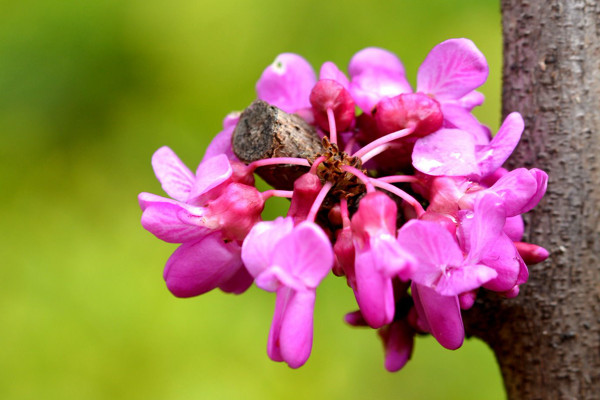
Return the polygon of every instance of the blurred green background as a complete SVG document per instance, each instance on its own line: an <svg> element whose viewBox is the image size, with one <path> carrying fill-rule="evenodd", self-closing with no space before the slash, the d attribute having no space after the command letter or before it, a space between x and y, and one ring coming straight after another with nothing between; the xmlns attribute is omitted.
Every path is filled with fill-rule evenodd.
<svg viewBox="0 0 600 400"><path fill-rule="evenodd" d="M149 164L152 153L162 145L168 145L194 170L211 136L219 132L222 119L229 111L243 109L255 98L254 86L262 70L282 51L302 53L316 68L329 59L343 68L359 48L376 45L396 52L403 60L412 83L420 63L434 44L451 37L470 37L487 56L492 74L483 89L488 101L476 114L494 129L498 128L500 111L501 35L499 5L495 0L447 1L287 1L261 0L243 1L69 0L0 0L0 190L3 200L0 208L2 284L0 295L0 399L352 399L375 398L406 399L498 399L504 397L499 371L489 349L482 343L471 339L457 352L446 351L430 338L418 338L412 361L398 374L384 371L381 344L373 331L349 328L341 321L345 312L355 309L354 297L341 278L328 277L318 291L315 319L315 340L311 360L298 371L268 360L265 347L275 297L254 287L241 297L215 292L185 301L171 296L163 284L162 267L175 246L162 243L141 228L136 197L140 191L162 193Z"/></svg>

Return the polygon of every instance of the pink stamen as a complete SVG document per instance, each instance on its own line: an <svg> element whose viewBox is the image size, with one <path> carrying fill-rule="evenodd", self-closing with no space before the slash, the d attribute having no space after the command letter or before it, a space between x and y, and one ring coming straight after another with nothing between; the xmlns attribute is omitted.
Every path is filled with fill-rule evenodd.
<svg viewBox="0 0 600 400"><path fill-rule="evenodd" d="M366 163L367 161L381 153L391 147L392 146L388 143L382 145L375 148L364 155L361 158L362 163Z"/></svg>
<svg viewBox="0 0 600 400"><path fill-rule="evenodd" d="M347 199L343 196L340 200L340 210L342 218L343 223L343 227L345 228L349 227L351 222L349 216L349 212L347 203Z"/></svg>
<svg viewBox="0 0 600 400"><path fill-rule="evenodd" d="M306 220L314 222L317 214L328 192L332 186L332 182L326 182L323 186L312 205Z"/></svg>
<svg viewBox="0 0 600 400"><path fill-rule="evenodd" d="M255 161L248 164L249 171L253 171L257 168L264 166L287 164L303 166L310 167L309 163L306 159L289 157L276 157L272 158L268 158Z"/></svg>
<svg viewBox="0 0 600 400"><path fill-rule="evenodd" d="M270 189L272 190L267 190L261 193L262 196L264 200L266 200L272 197L292 198L293 194L293 191L280 190Z"/></svg>
<svg viewBox="0 0 600 400"><path fill-rule="evenodd" d="M363 172L356 168L348 165L343 165L341 168L343 171L348 172L354 175L365 184L368 193L374 191L375 189L372 183L371 182L371 178L370 178L363 173Z"/></svg>
<svg viewBox="0 0 600 400"><path fill-rule="evenodd" d="M377 187L381 188L390 192L396 195L405 201L409 204L414 208L416 212L418 217L425 213L425 211L421 205L416 199L397 187L385 182L378 179L371 179L372 184Z"/></svg>
<svg viewBox="0 0 600 400"><path fill-rule="evenodd" d="M332 108L327 108L327 114L328 118L330 135L329 134L330 139L330 143L337 144L337 138L336 125L334 113Z"/></svg>
<svg viewBox="0 0 600 400"><path fill-rule="evenodd" d="M325 161L326 157L322 156L320 156L316 158L311 167L310 172L310 173L315 174L316 174L318 166L324 161Z"/></svg>
<svg viewBox="0 0 600 400"><path fill-rule="evenodd" d="M368 144L357 151L353 156L362 158L365 155L370 152L374 149L382 145L390 142L397 139L410 135L414 131L414 127L410 127L386 135Z"/></svg>
<svg viewBox="0 0 600 400"><path fill-rule="evenodd" d="M380 181L388 183L403 183L407 182L414 183L422 183L419 179L414 176L402 175L393 175L391 176L387 176L379 178L377 179Z"/></svg>

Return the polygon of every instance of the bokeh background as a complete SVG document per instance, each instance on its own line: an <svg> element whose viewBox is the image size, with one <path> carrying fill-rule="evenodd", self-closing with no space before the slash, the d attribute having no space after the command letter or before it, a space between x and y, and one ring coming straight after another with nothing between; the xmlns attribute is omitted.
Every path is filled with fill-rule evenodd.
<svg viewBox="0 0 600 400"><path fill-rule="evenodd" d="M255 97L254 85L262 70L281 52L302 53L316 68L329 59L344 68L354 52L367 46L380 46L396 52L403 60L412 83L420 63L432 46L450 37L470 37L487 56L491 72L483 91L488 101L475 113L495 130L499 125L500 105L501 32L498 0L357 1L193 0L158 1L154 0L0 0L0 257L1 273L0 310L0 399L360 399L498 399L504 397L499 371L488 347L472 338L457 352L446 351L430 338L418 338L412 360L399 374L384 371L381 345L374 331L350 328L342 322L343 314L355 308L353 296L342 278L328 277L318 291L315 319L315 340L311 360L298 371L269 360L264 349L275 299L254 287L241 297L215 292L185 301L171 296L163 284L162 267L175 246L161 242L142 229L136 197L140 191L162 193L149 164L152 152L168 144L194 170L212 136L218 132L228 111L244 109ZM265 219L281 213L282 203L275 203Z"/></svg>

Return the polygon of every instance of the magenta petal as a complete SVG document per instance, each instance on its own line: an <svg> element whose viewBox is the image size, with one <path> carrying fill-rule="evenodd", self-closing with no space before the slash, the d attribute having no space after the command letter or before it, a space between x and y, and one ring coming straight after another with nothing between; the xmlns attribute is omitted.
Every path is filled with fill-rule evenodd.
<svg viewBox="0 0 600 400"><path fill-rule="evenodd" d="M458 349L463 343L465 334L458 298L457 296L443 296L439 294L434 290L418 284L413 283L411 287L411 292L417 308L417 312L426 319L429 326L430 332L443 347L452 350Z"/></svg>
<svg viewBox="0 0 600 400"><path fill-rule="evenodd" d="M493 192L484 192L475 201L472 223L471 221L468 234L469 240L469 252L465 263L478 263L490 248L495 245L495 242L502 233L506 218L504 204L501 198Z"/></svg>
<svg viewBox="0 0 600 400"><path fill-rule="evenodd" d="M468 132L472 135L475 145L486 145L490 143L491 139L491 133L489 129L478 121L468 110L457 104L441 103L441 108L444 118L445 124L444 126L448 128L456 128Z"/></svg>
<svg viewBox="0 0 600 400"><path fill-rule="evenodd" d="M395 238L390 235L381 235L380 237L370 237L370 250L374 262L377 269L387 276L397 276L404 281L411 279L412 273L412 267L415 262L414 258L398 244Z"/></svg>
<svg viewBox="0 0 600 400"><path fill-rule="evenodd" d="M270 266L274 248L279 240L290 233L294 227L292 218L283 218L279 217L273 221L260 222L254 225L244 240L242 247L242 259L246 267L252 276L257 277L266 269Z"/></svg>
<svg viewBox="0 0 600 400"><path fill-rule="evenodd" d="M474 107L479 106L485 101L485 97L481 92L473 91L468 93L457 101L458 106L459 105L468 111L471 111Z"/></svg>
<svg viewBox="0 0 600 400"><path fill-rule="evenodd" d="M524 122L522 116L517 112L513 112L506 117L498 132L494 137L488 146L482 146L478 147L476 156L479 167L481 171L480 175L483 177L493 173L505 162L512 153L519 141L524 128Z"/></svg>
<svg viewBox="0 0 600 400"><path fill-rule="evenodd" d="M319 80L330 79L328 80L333 80L337 82L343 86L347 90L349 90L349 81L345 74L341 71L339 69L333 62L325 62L321 67L319 75Z"/></svg>
<svg viewBox="0 0 600 400"><path fill-rule="evenodd" d="M523 213L529 210L528 206L531 199L537 194L537 184L536 177L529 172L526 168L518 168L502 176L490 189L499 195L503 199L507 216L515 216Z"/></svg>
<svg viewBox="0 0 600 400"><path fill-rule="evenodd" d="M225 281L231 278L239 269L243 268L240 256L240 246L234 242L225 243L219 233L214 233L194 242L187 242L178 247L168 260L164 272L164 278L168 288L176 297L188 297L200 295L215 288Z"/></svg>
<svg viewBox="0 0 600 400"><path fill-rule="evenodd" d="M357 105L366 113L370 113L377 103L384 97L392 97L402 93L408 93L412 92L412 88L406 79L404 67L396 55L386 50L373 47L369 47L362 50L355 54L350 61L348 70L351 78L350 91Z"/></svg>
<svg viewBox="0 0 600 400"><path fill-rule="evenodd" d="M519 274L523 273L521 264L522 260L513 243L506 235L502 234L495 241L488 249L481 259L482 263L494 269L499 275L482 286L487 289L499 292L503 292L509 290L515 286L518 282Z"/></svg>
<svg viewBox="0 0 600 400"><path fill-rule="evenodd" d="M313 339L313 313L315 301L315 294L314 290L294 291L288 302L284 313L279 336L280 353L284 361L292 368L297 368L303 365L309 357L311 352Z"/></svg>
<svg viewBox="0 0 600 400"><path fill-rule="evenodd" d="M190 201L204 202L203 195L206 195L210 191L226 181L231 177L233 171L229 160L225 154L220 154L216 156L202 161L198 167L196 173L196 179L190 194Z"/></svg>
<svg viewBox="0 0 600 400"><path fill-rule="evenodd" d="M161 240L171 243L182 243L192 241L208 234L211 230L207 228L196 225L192 225L183 221L181 216L190 214L180 205L165 202L163 203L156 202L147 206L142 215L141 222L143 227Z"/></svg>
<svg viewBox="0 0 600 400"><path fill-rule="evenodd" d="M411 357L414 341L415 332L405 320L401 320L397 321L394 321L388 326L381 329L379 333L384 343L385 353L385 367L388 371L393 372L400 370L407 362Z"/></svg>
<svg viewBox="0 0 600 400"><path fill-rule="evenodd" d="M457 243L450 233L441 225L435 222L418 220L411 220L402 226L402 228L398 231L397 240L400 245L415 258L417 263L441 265L445 264L452 265L460 265L463 260L463 255Z"/></svg>
<svg viewBox="0 0 600 400"><path fill-rule="evenodd" d="M522 212L526 212L530 210L536 206L544 195L546 191L548 182L548 175L544 171L534 168L529 171L534 177L536 181L536 191L527 204L522 208Z"/></svg>
<svg viewBox="0 0 600 400"><path fill-rule="evenodd" d="M218 155L223 154L230 160L238 160L233 151L231 142L232 140L232 135L235 128L235 124L233 126L226 128L215 136L210 143L207 148L203 158L202 162Z"/></svg>
<svg viewBox="0 0 600 400"><path fill-rule="evenodd" d="M309 96L312 88L316 82L316 76L310 64L303 58L297 54L289 53L284 53L279 55L271 65L265 69L256 85L257 97L289 113L293 113L300 109L310 107Z"/></svg>
<svg viewBox="0 0 600 400"><path fill-rule="evenodd" d="M442 274L440 279L435 286L435 291L444 296L456 296L462 293L470 291L479 288L485 283L497 277L497 272L493 269L484 265L472 264L450 269L444 274Z"/></svg>
<svg viewBox="0 0 600 400"><path fill-rule="evenodd" d="M375 70L381 71L400 76L404 76L405 72L404 68L399 58L392 52L376 47L368 47L356 53L349 62L348 72L352 78L366 71Z"/></svg>
<svg viewBox="0 0 600 400"><path fill-rule="evenodd" d="M253 278L243 266L242 266L232 277L220 284L219 283L219 288L223 291L227 293L240 294L246 291L252 284L254 280Z"/></svg>
<svg viewBox="0 0 600 400"><path fill-rule="evenodd" d="M379 328L391 322L393 318L395 308L392 283L392 279L377 269L373 251L366 251L357 254L355 265L356 286L355 293L358 304L362 314L369 325L373 328Z"/></svg>
<svg viewBox="0 0 600 400"><path fill-rule="evenodd" d="M282 323L287 304L291 296L293 296L293 290L286 287L281 287L277 290L274 313L268 337L267 350L268 356L274 361L281 362L283 359L280 349L280 335Z"/></svg>
<svg viewBox="0 0 600 400"><path fill-rule="evenodd" d="M523 238L524 230L524 224L523 219L521 215L517 215L515 216L506 218L506 222L503 231L513 242L518 242Z"/></svg>
<svg viewBox="0 0 600 400"><path fill-rule="evenodd" d="M411 89L404 76L405 75L396 75L385 71L373 70L367 70L359 75L353 76L350 85L350 92L357 106L366 113L371 113L379 101L386 97L393 97L403 93L410 93Z"/></svg>
<svg viewBox="0 0 600 400"><path fill-rule="evenodd" d="M181 201L187 200L195 178L193 174L169 147L164 146L158 149L152 156L152 165L157 178L161 182L163 190L174 199Z"/></svg>
<svg viewBox="0 0 600 400"><path fill-rule="evenodd" d="M471 135L467 132L455 129L442 129L434 133L416 141L412 156L413 166L418 170L429 175L440 176L444 175L449 176L466 176L480 173L475 156L475 145Z"/></svg>
<svg viewBox="0 0 600 400"><path fill-rule="evenodd" d="M298 225L287 235L281 238L275 246L272 253L271 263L282 268L296 279L303 282L309 288L315 288L332 268L334 259L333 250L329 240L321 228L312 222L304 221Z"/></svg>
<svg viewBox="0 0 600 400"><path fill-rule="evenodd" d="M467 39L449 39L435 46L429 53L420 67L417 74L417 91L432 94L439 100L452 100L459 99L483 84L487 78L489 70L484 56L477 48L473 42Z"/></svg>

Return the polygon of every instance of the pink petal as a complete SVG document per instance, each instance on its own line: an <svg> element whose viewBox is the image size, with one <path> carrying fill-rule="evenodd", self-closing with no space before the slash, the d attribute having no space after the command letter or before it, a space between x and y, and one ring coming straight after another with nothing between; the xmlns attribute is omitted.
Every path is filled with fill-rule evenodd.
<svg viewBox="0 0 600 400"><path fill-rule="evenodd" d="M203 162L218 155L223 154L230 160L238 160L233 151L232 146L232 135L235 128L235 124L233 126L226 128L215 136L212 140L208 146L204 155Z"/></svg>
<svg viewBox="0 0 600 400"><path fill-rule="evenodd" d="M515 216L530 210L528 207L532 198L537 194L537 184L536 177L529 172L526 168L519 168L511 171L500 178L490 189L499 195L503 199L507 216Z"/></svg>
<svg viewBox="0 0 600 400"><path fill-rule="evenodd" d="M190 193L190 201L205 203L207 199L205 199L206 195L212 190L228 180L231 176L233 171L229 160L225 154L219 154L214 157L204 160L200 164L196 172L196 179L193 187Z"/></svg>
<svg viewBox="0 0 600 400"><path fill-rule="evenodd" d="M362 50L355 54L350 61L348 70L351 78L350 91L357 105L366 113L370 113L377 103L384 97L392 97L402 93L408 93L412 92L412 88L406 79L404 67L396 55L386 50L373 47L369 47Z"/></svg>
<svg viewBox="0 0 600 400"><path fill-rule="evenodd" d="M523 119L519 113L513 112L506 117L498 132L494 137L488 146L482 146L477 148L477 160L481 173L479 174L483 177L493 173L501 166L512 153L519 141L524 128L524 123Z"/></svg>
<svg viewBox="0 0 600 400"><path fill-rule="evenodd" d="M536 181L536 191L527 204L522 208L522 212L526 212L534 208L539 202L544 195L546 191L548 182L548 175L544 171L534 168L529 171L534 177Z"/></svg>
<svg viewBox="0 0 600 400"><path fill-rule="evenodd" d="M418 170L429 175L439 176L443 175L450 176L466 176L480 173L475 156L475 145L471 135L467 132L455 129L442 129L430 135L422 138L416 141L412 156L413 166Z"/></svg>
<svg viewBox="0 0 600 400"><path fill-rule="evenodd" d="M469 252L465 263L478 263L494 244L502 233L506 218L504 205L502 200L499 196L492 192L482 192L475 202L472 220L468 234L469 240ZM464 218L462 222L466 223Z"/></svg>
<svg viewBox="0 0 600 400"><path fill-rule="evenodd" d="M143 227L161 240L171 243L183 243L199 239L212 231L208 228L192 224L185 222L186 217L189 213L182 205L165 202L155 202L147 206L142 215L141 222Z"/></svg>
<svg viewBox="0 0 600 400"><path fill-rule="evenodd" d="M390 235L381 235L377 237L370 237L370 250L376 269L388 276L399 276L401 280L408 281L412 275L413 265L415 262L414 258L400 246L394 237Z"/></svg>
<svg viewBox="0 0 600 400"><path fill-rule="evenodd" d="M470 39L449 39L439 44L432 49L420 67L417 74L417 92L422 92L434 95L439 101L459 99L483 84L486 80L488 75L488 66L484 56Z"/></svg>
<svg viewBox="0 0 600 400"><path fill-rule="evenodd" d="M430 328L430 332L442 346L448 349L453 350L457 349L462 346L464 339L464 331L458 298L457 296L443 296L439 294L434 290L418 284L413 283L411 287L411 291L417 311L420 316L425 318Z"/></svg>
<svg viewBox="0 0 600 400"><path fill-rule="evenodd" d="M392 281L389 277L377 269L374 258L375 254L371 251L357 253L355 264L356 286L355 293L358 304L362 314L369 325L373 328L379 328L391 322L393 318L395 308L393 292Z"/></svg>
<svg viewBox="0 0 600 400"><path fill-rule="evenodd" d="M289 299L283 316L279 338L280 354L284 361L292 368L297 368L303 365L308 359L311 353L313 338L313 314L315 299L315 290L295 291Z"/></svg>
<svg viewBox="0 0 600 400"><path fill-rule="evenodd" d="M268 337L267 350L268 356L274 361L281 362L283 359L280 349L280 333L283 319L289 299L293 296L293 290L286 287L280 287L277 291L274 313Z"/></svg>
<svg viewBox="0 0 600 400"><path fill-rule="evenodd" d="M485 101L485 97L481 92L473 91L468 93L464 96L457 100L457 104L459 105L468 111L471 111L474 107L479 106Z"/></svg>
<svg viewBox="0 0 600 400"><path fill-rule="evenodd" d="M400 60L394 53L380 48L372 47L368 47L356 53L349 62L348 72L352 78L361 74L367 71L373 70L384 71L390 74L400 76L405 76L405 70ZM412 91L407 81L406 84L409 89L408 91Z"/></svg>
<svg viewBox="0 0 600 400"><path fill-rule="evenodd" d="M152 156L152 165L155 173L162 186L163 190L170 196L175 199L181 201L186 201L195 179L191 171L187 168L170 148L165 146L158 149Z"/></svg>
<svg viewBox="0 0 600 400"><path fill-rule="evenodd" d="M407 362L411 356L413 348L415 332L405 320L401 320L397 321L394 321L386 327L380 329L379 334L384 343L385 353L385 367L388 371L393 372L400 370Z"/></svg>
<svg viewBox="0 0 600 400"><path fill-rule="evenodd" d="M444 296L456 296L460 294L474 290L480 287L485 283L497 277L497 272L493 269L484 265L476 264L472 264L450 269L449 271L442 275L434 288L436 292Z"/></svg>
<svg viewBox="0 0 600 400"><path fill-rule="evenodd" d="M305 59L298 55L291 53L284 53L279 55L271 65L265 69L256 85L257 97L289 113L293 113L300 109L310 107L309 96L312 89L316 82L316 76L311 66Z"/></svg>
<svg viewBox="0 0 600 400"><path fill-rule="evenodd" d="M516 285L520 274L523 273L521 265L522 261L512 241L505 235L500 235L486 253L482 255L481 263L482 263L496 270L499 275L482 286L487 289L499 292L508 291Z"/></svg>
<svg viewBox="0 0 600 400"><path fill-rule="evenodd" d="M402 226L398 232L397 239L398 243L410 254L416 259L415 263L439 265L460 265L463 260L463 255L456 241L448 231L442 226L437 223L429 221L411 220Z"/></svg>
<svg viewBox="0 0 600 400"><path fill-rule="evenodd" d="M468 110L457 104L445 103L441 103L441 108L444 119L444 126L448 128L456 128L470 133L476 145L486 145L490 143L491 139L491 133L489 129L478 121Z"/></svg>
<svg viewBox="0 0 600 400"><path fill-rule="evenodd" d="M339 69L333 62L325 62L321 67L319 75L319 80L324 80L326 79L335 81L342 85L346 90L349 90L349 81L345 74L341 71Z"/></svg>
<svg viewBox="0 0 600 400"><path fill-rule="evenodd" d="M303 282L307 288L316 288L321 281L332 268L334 259L333 250L329 240L321 228L314 223L309 221L304 221L298 225L287 235L281 238L274 247L272 253L271 264L279 266L286 271L296 279Z"/></svg>
<svg viewBox="0 0 600 400"><path fill-rule="evenodd" d="M366 113L371 113L379 101L386 97L392 97L404 93L410 93L411 89L404 76L395 75L386 71L372 70L368 70L352 78L350 85L350 92L357 106Z"/></svg>
<svg viewBox="0 0 600 400"><path fill-rule="evenodd" d="M246 267L252 276L257 277L266 269L270 266L275 246L280 239L290 233L293 228L293 220L290 218L283 218L279 217L273 221L260 222L254 225L242 244L242 259Z"/></svg>
<svg viewBox="0 0 600 400"><path fill-rule="evenodd" d="M243 268L240 256L240 246L234 242L225 243L219 233L214 233L194 242L187 242L178 247L168 260L164 272L164 278L168 288L176 297L188 297L200 295L215 288L232 277L239 269Z"/></svg>
<svg viewBox="0 0 600 400"><path fill-rule="evenodd" d="M252 284L254 280L253 278L243 266L232 276L232 277L222 283L218 286L221 290L227 293L240 294L246 291Z"/></svg>
<svg viewBox="0 0 600 400"><path fill-rule="evenodd" d="M503 231L512 241L516 242L521 240L523 236L524 232L524 224L523 219L521 215L516 216L507 218Z"/></svg>

